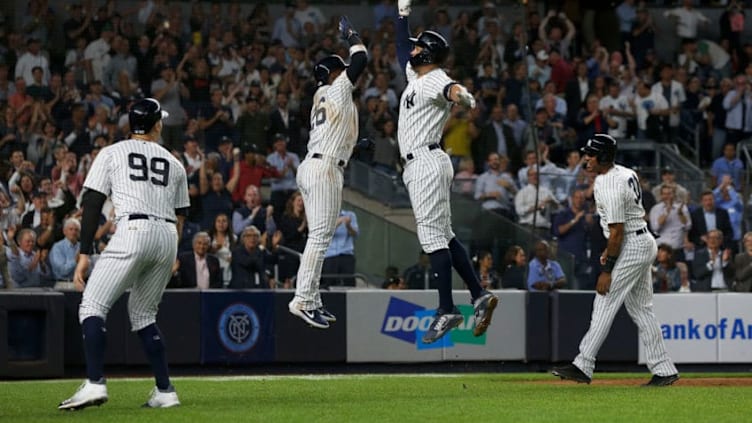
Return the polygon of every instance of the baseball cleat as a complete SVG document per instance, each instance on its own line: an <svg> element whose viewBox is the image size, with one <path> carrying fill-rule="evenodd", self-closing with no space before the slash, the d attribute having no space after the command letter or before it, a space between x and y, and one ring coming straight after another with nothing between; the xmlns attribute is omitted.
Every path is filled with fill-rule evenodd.
<svg viewBox="0 0 752 423"><path fill-rule="evenodd" d="M59 410L78 410L94 405L99 406L108 400L107 388L103 378L101 383L95 383L88 380L82 383L76 393L71 397L61 402L58 407Z"/></svg>
<svg viewBox="0 0 752 423"><path fill-rule="evenodd" d="M324 307L323 306L319 308L318 309L318 313L319 312L323 319L330 323L336 322L337 320L336 316L330 312Z"/></svg>
<svg viewBox="0 0 752 423"><path fill-rule="evenodd" d="M499 300L499 297L488 291L483 291L480 297L473 302L474 306L475 326L473 330L474 337L480 336L484 334L491 322L494 310L498 304Z"/></svg>
<svg viewBox="0 0 752 423"><path fill-rule="evenodd" d="M578 383L582 383L591 384L591 378L589 377L577 367L572 364L569 364L561 367L557 367L552 370L552 374L559 377L563 380L567 380L574 381Z"/></svg>
<svg viewBox="0 0 752 423"><path fill-rule="evenodd" d="M167 390L163 391L154 386L149 399L142 407L147 408L167 408L181 405L174 387L170 385Z"/></svg>
<svg viewBox="0 0 752 423"><path fill-rule="evenodd" d="M653 375L650 381L640 386L647 387L662 387L669 386L673 384L680 379L678 374L676 374L665 376Z"/></svg>
<svg viewBox="0 0 752 423"><path fill-rule="evenodd" d="M306 322L309 326L320 329L325 329L329 328L329 323L322 315L318 310L302 310L290 304L288 307L290 313Z"/></svg>
<svg viewBox="0 0 752 423"><path fill-rule="evenodd" d="M422 343L429 344L435 342L443 337L448 332L452 329L460 325L463 321L463 316L455 306L453 311L450 313L437 314L434 319L429 328L424 334L422 338Z"/></svg>

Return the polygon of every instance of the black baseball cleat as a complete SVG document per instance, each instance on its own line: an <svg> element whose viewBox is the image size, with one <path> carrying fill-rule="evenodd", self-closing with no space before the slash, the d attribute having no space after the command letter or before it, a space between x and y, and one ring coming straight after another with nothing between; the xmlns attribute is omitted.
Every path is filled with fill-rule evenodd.
<svg viewBox="0 0 752 423"><path fill-rule="evenodd" d="M325 329L329 328L329 323L321 314L318 310L303 310L296 307L290 304L288 307L290 313L297 317L298 317L312 327L320 329Z"/></svg>
<svg viewBox="0 0 752 423"><path fill-rule="evenodd" d="M561 367L556 367L552 370L552 374L559 377L563 380L567 380L574 381L578 383L582 383L591 384L591 378L589 377L577 367L572 364L569 364Z"/></svg>
<svg viewBox="0 0 752 423"><path fill-rule="evenodd" d="M481 296L473 301L474 306L475 326L473 330L473 335L477 337L482 335L485 333L491 322L494 310L498 304L499 300L499 297L487 291L482 291Z"/></svg>
<svg viewBox="0 0 752 423"><path fill-rule="evenodd" d="M675 374L666 376L653 375L650 381L640 386L647 387L662 387L669 386L677 382L680 378L678 374Z"/></svg>
<svg viewBox="0 0 752 423"><path fill-rule="evenodd" d="M430 344L440 339L448 332L452 329L460 325L464 320L462 315L456 307L449 313L437 314L428 329L424 334L421 341L426 344Z"/></svg>
<svg viewBox="0 0 752 423"><path fill-rule="evenodd" d="M318 311L321 315L323 319L330 323L336 322L337 320L336 316L330 312L323 306L319 308L318 307Z"/></svg>

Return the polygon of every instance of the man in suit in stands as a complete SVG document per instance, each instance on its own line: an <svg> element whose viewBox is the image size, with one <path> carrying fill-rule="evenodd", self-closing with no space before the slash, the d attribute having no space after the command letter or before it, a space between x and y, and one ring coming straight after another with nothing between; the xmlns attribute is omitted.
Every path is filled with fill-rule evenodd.
<svg viewBox="0 0 752 423"><path fill-rule="evenodd" d="M183 253L179 254L176 264L178 273L176 278L170 283L170 288L197 288L201 289L218 288L223 288L222 277L222 273L217 257L208 254L210 243L210 237L207 232L197 232L193 238L193 251Z"/></svg>
<svg viewBox="0 0 752 423"><path fill-rule="evenodd" d="M507 157L510 159L510 171L515 172L522 166L522 155L514 137L513 129L504 123L504 112L501 105L495 105L491 110L488 122L481 130L479 138L471 144L476 172L481 173L485 171L486 160L491 152L495 152Z"/></svg>
<svg viewBox="0 0 752 423"><path fill-rule="evenodd" d="M721 245L724 234L719 230L715 229L709 231L706 236L707 248L702 248L697 250L692 265L693 274L695 279L691 287L692 292L728 291L733 284L734 272L734 266L732 254L730 248L722 249Z"/></svg>
<svg viewBox="0 0 752 423"><path fill-rule="evenodd" d="M733 232L728 212L721 208L715 206L714 195L712 191L707 190L702 192L701 197L701 206L690 213L692 225L688 235L688 239L697 249L706 246L707 242L707 235L710 230L717 229L724 233L723 248L732 248L733 244Z"/></svg>

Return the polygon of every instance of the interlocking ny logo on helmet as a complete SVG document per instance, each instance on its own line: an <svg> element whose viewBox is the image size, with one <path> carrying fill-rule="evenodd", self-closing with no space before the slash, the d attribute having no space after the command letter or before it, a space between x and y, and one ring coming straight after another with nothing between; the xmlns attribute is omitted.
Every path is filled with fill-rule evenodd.
<svg viewBox="0 0 752 423"><path fill-rule="evenodd" d="M321 59L315 66L313 73L318 86L329 84L328 83L330 75L335 70L348 68L343 59L338 55L331 55Z"/></svg>
<svg viewBox="0 0 752 423"><path fill-rule="evenodd" d="M428 64L436 64L441 65L447 58L449 54L449 45L446 39L440 34L434 31L423 31L417 38L409 38L414 45L422 47L421 52L410 58L410 63L413 67Z"/></svg>
<svg viewBox="0 0 752 423"><path fill-rule="evenodd" d="M145 98L134 103L131 107L129 113L129 124L132 133L141 135L149 133L156 123L160 120L170 115L167 112L161 109L160 103L156 100L152 98Z"/></svg>
<svg viewBox="0 0 752 423"><path fill-rule="evenodd" d="M581 150L583 154L596 157L599 163L609 163L614 161L617 147L615 139L609 135L605 134L596 134L588 140L586 145Z"/></svg>

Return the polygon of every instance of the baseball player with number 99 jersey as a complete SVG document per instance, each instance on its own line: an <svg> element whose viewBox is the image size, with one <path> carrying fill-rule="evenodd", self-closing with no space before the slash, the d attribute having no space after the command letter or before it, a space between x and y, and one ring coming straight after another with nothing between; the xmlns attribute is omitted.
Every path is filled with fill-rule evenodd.
<svg viewBox="0 0 752 423"><path fill-rule="evenodd" d="M580 343L580 351L572 364L554 369L553 374L562 378L582 383L590 383L595 366L596 355L607 336L618 311L623 303L638 329L640 338L645 348L648 367L654 375L646 386L668 386L679 380L678 372L667 353L660 328L652 308L653 291L651 269L657 253L656 241L648 230L644 218L645 212L642 206L642 192L636 172L615 163L616 141L608 134L595 134L583 149L586 170L595 173L594 196L604 235L608 239L606 248L601 257L602 271L598 278L590 327Z"/></svg>
<svg viewBox="0 0 752 423"><path fill-rule="evenodd" d="M105 333L105 319L112 306L125 291L129 289L128 308L132 330L138 334L155 376L156 386L145 406L163 408L179 405L177 394L170 383L162 335L156 323L158 305L172 272L184 215L190 205L188 193L186 172L182 164L169 151L158 144L162 128L162 118L167 115L156 100L148 98L136 102L129 111L132 138L103 148L94 161L84 183L82 226L80 254L74 276L74 284L84 292L78 313L84 338L87 379L73 396L60 404L59 409L73 410L104 403L108 398L104 375ZM102 206L108 195L115 209L116 232L102 253L86 284L84 279L88 269L94 234L97 229Z"/></svg>

